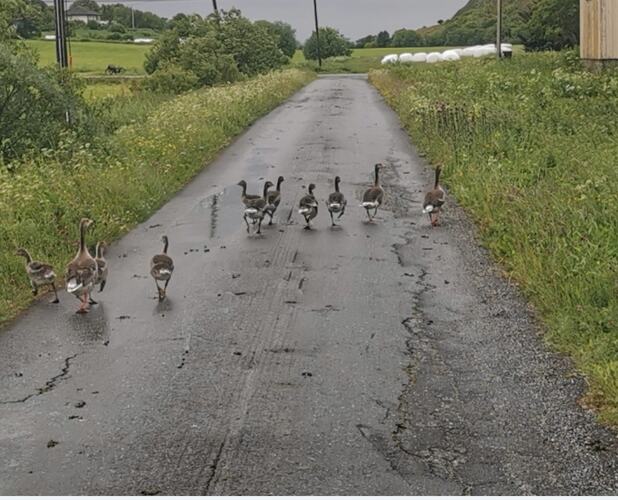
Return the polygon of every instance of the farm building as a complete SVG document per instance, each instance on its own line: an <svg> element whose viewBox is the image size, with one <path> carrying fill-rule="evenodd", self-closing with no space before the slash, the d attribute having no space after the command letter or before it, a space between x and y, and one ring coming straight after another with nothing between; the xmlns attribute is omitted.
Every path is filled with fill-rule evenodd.
<svg viewBox="0 0 618 500"><path fill-rule="evenodd" d="M582 59L595 63L618 62L618 0L580 0L580 42Z"/></svg>
<svg viewBox="0 0 618 500"><path fill-rule="evenodd" d="M80 21L86 23L90 21L100 22L101 17L99 13L83 7L79 6L74 6L72 5L67 11L66 13L68 21Z"/></svg>

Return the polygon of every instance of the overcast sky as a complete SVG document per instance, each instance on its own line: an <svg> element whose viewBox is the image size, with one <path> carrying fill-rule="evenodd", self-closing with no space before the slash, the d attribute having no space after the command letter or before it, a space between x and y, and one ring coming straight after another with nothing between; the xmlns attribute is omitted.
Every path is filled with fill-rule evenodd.
<svg viewBox="0 0 618 500"><path fill-rule="evenodd" d="M321 25L327 25L335 27L352 40L385 29L391 33L395 30L403 27L412 29L435 24L438 19L447 19L465 4L468 0L317 0ZM227 10L235 6L242 10L243 14L251 19L281 20L290 23L296 30L298 39L303 41L312 33L313 21L313 0L217 0L219 8ZM212 0L145 0L134 2L118 0L141 10L148 10L168 18L179 12L206 14L212 12Z"/></svg>

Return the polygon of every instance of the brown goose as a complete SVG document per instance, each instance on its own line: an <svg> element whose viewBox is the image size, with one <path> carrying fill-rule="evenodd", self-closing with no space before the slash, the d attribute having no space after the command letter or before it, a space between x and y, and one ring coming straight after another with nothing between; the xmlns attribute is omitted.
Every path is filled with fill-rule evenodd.
<svg viewBox="0 0 618 500"><path fill-rule="evenodd" d="M299 214L303 216L305 220L306 224L304 229L311 230L311 220L317 216L318 212L318 204L313 192L315 186L312 182L308 187L308 194L302 197L299 203Z"/></svg>
<svg viewBox="0 0 618 500"><path fill-rule="evenodd" d="M252 225L258 225L256 234L261 234L261 226L267 205L268 189L273 186L272 182L266 181L264 185L262 196L254 199L249 199L243 200L246 206L243 217L247 226L247 233L250 233L250 230L249 219Z"/></svg>
<svg viewBox="0 0 618 500"><path fill-rule="evenodd" d="M87 313L89 310L89 305L90 293L96 281L98 271L96 261L89 252L85 243L85 235L86 229L93 223L92 219L82 218L79 225L80 235L79 249L76 256L67 266L65 274L66 290L81 300L81 306L77 313Z"/></svg>
<svg viewBox="0 0 618 500"><path fill-rule="evenodd" d="M268 193L266 201L267 201L267 205L265 211L270 217L269 225L272 225L274 213L275 213L281 201L281 185L284 180L284 176L279 176L277 181L276 190L270 191Z"/></svg>
<svg viewBox="0 0 618 500"><path fill-rule="evenodd" d="M383 202L385 193L379 182L379 173L380 169L385 168L383 164L379 163L374 166L374 184L371 188L367 189L363 195L363 200L361 205L366 211L370 222L372 222L377 213L377 211ZM373 215L370 214L370 210L374 210Z"/></svg>
<svg viewBox="0 0 618 500"><path fill-rule="evenodd" d="M161 301L166 297L166 290L173 273L174 265L172 258L167 255L169 243L169 238L165 235L161 239L164 245L163 252L152 257L150 264L150 272L152 277L154 278L158 293L158 300ZM160 289L159 282L160 281L165 283L164 287Z"/></svg>
<svg viewBox="0 0 618 500"><path fill-rule="evenodd" d="M29 252L25 248L20 248L16 251L16 255L24 257L26 261L25 269L30 280L33 295L36 296L38 293L38 288L44 286L50 286L54 293L55 299L50 303L58 303L59 301L55 284L56 275L51 265L36 261L33 260Z"/></svg>
<svg viewBox="0 0 618 500"><path fill-rule="evenodd" d="M104 257L104 253L107 247L107 243L103 241L97 243L95 251L95 259L97 263L98 271L97 278L95 284L100 284L99 292L102 292L106 284L107 277L108 273L108 265L106 260Z"/></svg>
<svg viewBox="0 0 618 500"><path fill-rule="evenodd" d="M344 196L340 191L339 186L341 180L339 176L336 176L334 182L335 188L335 192L330 194L326 203L331 217L332 226L336 226L333 214L338 213L337 219L339 219L344 215L347 202Z"/></svg>
<svg viewBox="0 0 618 500"><path fill-rule="evenodd" d="M439 183L442 166L438 165L435 171L435 180L434 187L431 191L427 192L423 204L423 213L428 214L433 228L438 225L438 219L441 209L445 202L445 192Z"/></svg>

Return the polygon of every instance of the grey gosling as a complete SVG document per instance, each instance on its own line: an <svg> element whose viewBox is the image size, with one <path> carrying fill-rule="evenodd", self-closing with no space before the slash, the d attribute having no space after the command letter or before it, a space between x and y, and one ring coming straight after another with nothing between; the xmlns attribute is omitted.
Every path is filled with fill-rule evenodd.
<svg viewBox="0 0 618 500"><path fill-rule="evenodd" d="M313 192L315 186L312 182L308 187L308 193L300 199L299 206L299 214L303 216L305 220L306 224L304 229L311 230L311 220L317 216L318 212L318 204Z"/></svg>
<svg viewBox="0 0 618 500"><path fill-rule="evenodd" d="M172 258L167 255L169 240L167 236L163 235L161 239L164 245L163 252L152 257L150 264L150 275L154 278L158 293L158 300L161 301L166 297L166 291L174 269L174 264ZM163 282L165 283L163 288L159 287L159 282Z"/></svg>
<svg viewBox="0 0 618 500"><path fill-rule="evenodd" d="M33 260L29 252L23 248L18 248L15 254L26 259L25 269L31 284L32 292L35 297L38 293L38 287L50 286L54 293L55 299L50 303L58 303L59 301L55 284L56 275L52 266L48 264Z"/></svg>
<svg viewBox="0 0 618 500"><path fill-rule="evenodd" d="M363 200L361 205L366 211L370 222L372 222L377 213L378 209L383 202L385 193L379 182L379 173L380 169L385 168L383 164L377 163L374 168L374 185L370 188L366 190L363 196ZM373 215L370 214L370 210L374 210Z"/></svg>
<svg viewBox="0 0 618 500"><path fill-rule="evenodd" d="M335 192L330 194L326 203L331 217L332 226L336 226L334 219L334 214L338 214L337 221L344 215L347 202L344 196L340 191L339 185L341 180L339 176L336 176L334 180Z"/></svg>
<svg viewBox="0 0 618 500"><path fill-rule="evenodd" d="M426 193L423 205L423 213L429 214L430 220L432 227L439 225L438 220L442 207L445 202L445 190L440 186L439 181L442 168L439 164L435 171L435 179L434 188L430 191Z"/></svg>
<svg viewBox="0 0 618 500"><path fill-rule="evenodd" d="M267 204L265 212L270 216L269 225L272 225L273 221L273 217L281 201L281 185L284 180L284 176L279 176L277 181L276 190L269 191L266 199Z"/></svg>

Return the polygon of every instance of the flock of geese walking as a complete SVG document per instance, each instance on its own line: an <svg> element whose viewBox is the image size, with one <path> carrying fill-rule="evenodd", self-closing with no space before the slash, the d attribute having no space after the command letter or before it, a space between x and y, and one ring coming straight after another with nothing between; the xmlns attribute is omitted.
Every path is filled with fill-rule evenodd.
<svg viewBox="0 0 618 500"><path fill-rule="evenodd" d="M99 293L104 290L108 275L108 264L104 256L107 245L103 240L96 243L94 257L90 252L86 244L86 231L93 223L92 219L82 218L79 224L79 244L77 254L66 266L65 277L66 291L76 297L81 303L77 313L84 314L89 312L90 306L97 303L91 296L93 289L98 285ZM265 215L269 216L269 225L272 225L274 215L281 202L281 188L284 178L280 176L275 187L271 181L265 181L262 195L247 194L247 183L243 180L237 184L242 188L241 200L245 207L243 216L248 234L254 226L256 234L261 234L261 226ZM37 296L39 288L47 286L51 288L54 294L53 304L59 302L56 285L56 273L51 265L34 260L26 249L20 247L16 253L26 259L25 267L31 286L33 295ZM156 284L159 301L164 301L174 269L173 259L168 255L169 239L165 234L162 238L163 248L162 253L153 256L150 262L150 273ZM385 190L380 184L380 172L385 166L379 163L374 166L374 184L364 192L361 205L366 211L369 221L372 222L384 200ZM445 192L439 183L441 166L436 167L434 188L426 193L423 204L423 213L428 214L432 226L438 225L438 218L445 200ZM334 180L334 191L327 198L326 205L330 215L332 227L336 226L335 215L338 221L345 213L347 201L340 189L341 178L337 175ZM308 191L299 202L298 212L305 220L305 229L312 230L311 221L317 217L319 205L314 193L316 185L312 183L308 185Z"/></svg>

